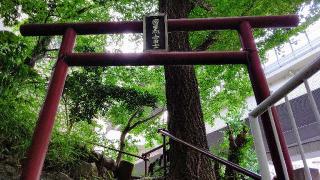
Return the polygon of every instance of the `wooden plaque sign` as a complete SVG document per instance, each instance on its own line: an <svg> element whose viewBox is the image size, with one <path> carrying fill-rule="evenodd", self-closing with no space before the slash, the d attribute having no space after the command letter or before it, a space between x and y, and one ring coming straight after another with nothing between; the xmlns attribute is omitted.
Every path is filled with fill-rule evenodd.
<svg viewBox="0 0 320 180"><path fill-rule="evenodd" d="M165 14L161 14L157 15L144 16L143 26L144 46L144 51L166 51L168 50L167 31L167 18Z"/></svg>

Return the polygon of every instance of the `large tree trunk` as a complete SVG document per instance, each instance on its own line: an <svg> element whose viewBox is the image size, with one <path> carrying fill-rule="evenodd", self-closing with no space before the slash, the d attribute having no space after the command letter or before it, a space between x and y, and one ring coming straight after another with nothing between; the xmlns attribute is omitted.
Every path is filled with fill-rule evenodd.
<svg viewBox="0 0 320 180"><path fill-rule="evenodd" d="M167 107L169 115L168 129L170 133L200 148L208 149L206 137L205 126L203 120L203 116L201 108L198 86L193 66L165 66L166 89L167 103ZM170 153L169 160L170 162L169 179L193 179L210 180L215 179L214 171L211 162L207 157L187 148L183 145L170 141ZM186 18L194 6L192 2L187 0L159 0L159 11L167 14L169 18ZM169 34L169 49L175 51L190 51L190 46L187 32L173 32Z"/></svg>

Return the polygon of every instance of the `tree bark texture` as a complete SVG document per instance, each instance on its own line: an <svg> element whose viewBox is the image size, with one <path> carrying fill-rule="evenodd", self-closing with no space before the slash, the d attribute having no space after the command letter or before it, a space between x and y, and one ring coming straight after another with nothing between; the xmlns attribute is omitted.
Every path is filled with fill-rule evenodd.
<svg viewBox="0 0 320 180"><path fill-rule="evenodd" d="M244 126L241 132L235 136L234 137L233 131L228 125L228 129L227 131L229 143L228 161L232 162L236 164L240 164L241 160L241 151L248 142L248 132L246 128ZM241 174L237 174L233 169L228 166L227 165L225 172L225 179L227 180L231 180L242 179L242 175Z"/></svg>
<svg viewBox="0 0 320 180"><path fill-rule="evenodd" d="M120 140L120 145L119 150L122 151L124 151L125 145L125 138L128 132L129 131L125 130L121 133ZM117 166L119 166L120 162L121 162L122 156L123 154L120 152L119 152L117 156L116 161Z"/></svg>
<svg viewBox="0 0 320 180"><path fill-rule="evenodd" d="M194 66L165 66L166 90L167 104L167 108L169 116L168 127L169 132L175 136L202 149L208 149L205 128L201 106L197 80L195 74ZM169 157L170 165L168 179L193 179L210 180L215 179L214 170L210 159L203 155L180 144L170 141L170 153ZM189 13L194 7L194 3L188 0L159 0L159 11L167 14L169 18L187 18ZM175 51L190 51L189 37L187 32L171 32L169 35L169 49Z"/></svg>

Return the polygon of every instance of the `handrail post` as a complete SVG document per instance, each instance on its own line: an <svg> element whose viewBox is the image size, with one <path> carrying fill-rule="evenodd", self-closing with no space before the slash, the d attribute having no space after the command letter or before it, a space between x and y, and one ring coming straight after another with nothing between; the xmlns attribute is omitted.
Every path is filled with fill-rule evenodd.
<svg viewBox="0 0 320 180"><path fill-rule="evenodd" d="M315 118L319 125L320 125L320 114L316 104L316 102L313 96L311 89L307 80L306 78L304 81L304 84L307 91L307 94L310 105L315 117Z"/></svg>
<svg viewBox="0 0 320 180"><path fill-rule="evenodd" d="M307 180L312 180L312 177L307 163L303 148L301 140L297 126L295 120L294 116L289 100L287 96L285 96L285 104L289 115L289 119L291 123L291 125L297 141L299 150L300 151L300 155L304 165L304 173Z"/></svg>
<svg viewBox="0 0 320 180"><path fill-rule="evenodd" d="M27 160L23 166L22 174L20 179L29 180L35 180L40 178L41 173L46 154L51 136L53 126L60 98L62 94L67 74L68 66L65 62L64 59L67 54L72 53L73 48L76 36L76 32L70 28L65 31L61 45L58 57L54 71L48 87L47 94L45 101L41 110L33 136L31 145L29 148L27 155Z"/></svg>
<svg viewBox="0 0 320 180"><path fill-rule="evenodd" d="M164 170L164 179L166 180L167 170L166 154L166 136L165 135L161 135L163 136L163 156Z"/></svg>
<svg viewBox="0 0 320 180"><path fill-rule="evenodd" d="M279 159L282 166L282 170L284 173L284 177L283 179L288 180L289 180L289 177L286 164L285 161L284 156L282 152L284 150L282 150L279 137L277 133L276 125L275 125L273 113L271 108L269 107L267 112L270 118L270 120L273 132L275 136L275 142L277 146L278 152L278 153L280 157ZM282 179L278 177L276 178ZM276 164L273 165L276 166Z"/></svg>
<svg viewBox="0 0 320 180"><path fill-rule="evenodd" d="M243 49L249 53L248 58L248 71L251 81L255 97L258 105L270 95L270 93L266 78L262 69L258 52L254 39L252 31L252 27L248 21L244 21L240 24L239 31L240 37ZM292 180L293 178L293 168L291 162L290 156L286 145L284 136L282 132L281 127L277 113L276 109L272 108L274 116L274 121L278 137L275 137L275 134L272 130L272 126L268 114L264 113L261 115L262 123L265 133L267 142L270 152L273 163L275 167L276 173L279 179L285 179L286 172L283 172L284 167L282 167L280 160L280 156L279 152L281 152L275 142L274 139L279 137L281 147L289 175Z"/></svg>
<svg viewBox="0 0 320 180"><path fill-rule="evenodd" d="M147 163L148 160L145 156L143 160L144 160L144 164L145 168L144 166L145 170L144 168L145 172L145 178L148 174L148 170Z"/></svg>
<svg viewBox="0 0 320 180"><path fill-rule="evenodd" d="M269 165L268 162L267 155L264 144L263 145L263 140L261 131L258 119L257 117L249 116L249 118L250 128L254 138L254 143L255 149L257 156L259 162L261 175L264 178L262 179L270 180L272 179L270 175Z"/></svg>

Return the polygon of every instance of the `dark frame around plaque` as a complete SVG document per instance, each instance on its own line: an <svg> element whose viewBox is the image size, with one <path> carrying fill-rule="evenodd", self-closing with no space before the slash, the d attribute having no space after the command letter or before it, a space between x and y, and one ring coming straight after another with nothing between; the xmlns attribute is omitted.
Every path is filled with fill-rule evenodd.
<svg viewBox="0 0 320 180"><path fill-rule="evenodd" d="M168 51L168 30L167 19L167 15L163 13L158 13L160 14L152 14L144 16L143 21L143 50L144 52L153 51ZM153 37L149 35L150 31L152 32L151 26L148 26L147 28L147 22L149 18L152 19L157 19L152 17L158 17L162 19L163 17L163 23L164 27L162 30L164 31L160 31L160 38L162 38L163 42L160 48L159 49L155 48L151 48L150 41L152 38ZM149 43L148 41L149 39Z"/></svg>

